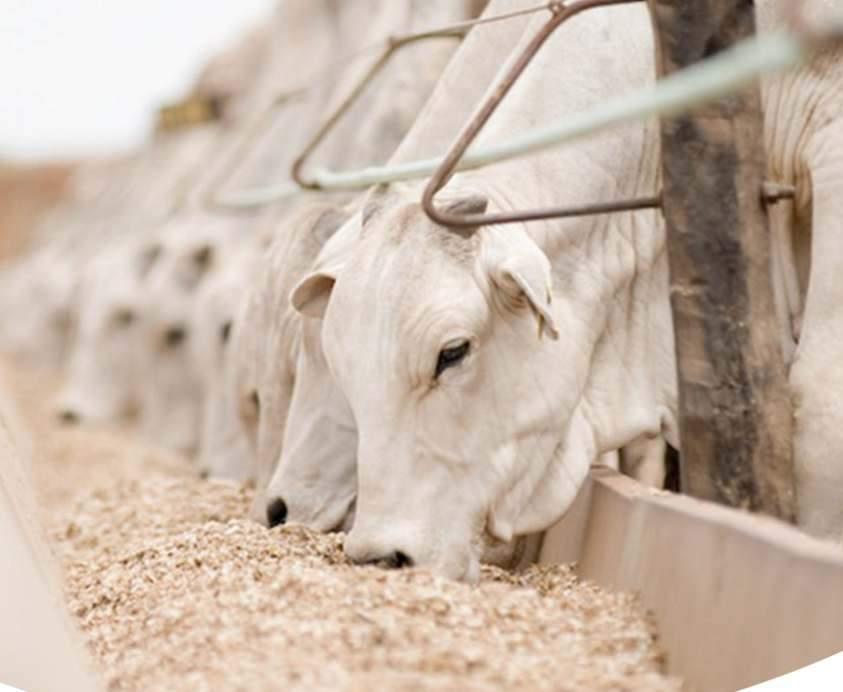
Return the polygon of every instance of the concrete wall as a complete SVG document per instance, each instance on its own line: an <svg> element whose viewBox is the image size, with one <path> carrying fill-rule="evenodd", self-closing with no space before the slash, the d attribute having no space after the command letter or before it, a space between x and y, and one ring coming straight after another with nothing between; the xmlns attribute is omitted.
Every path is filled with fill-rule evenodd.
<svg viewBox="0 0 843 692"><path fill-rule="evenodd" d="M594 467L587 487L566 517L546 535L539 562L577 561L580 576L613 589L636 593L655 616L670 671L681 675L698 690L735 690L785 674L843 650L843 547L819 541L782 522L681 496L649 489L608 469Z"/></svg>

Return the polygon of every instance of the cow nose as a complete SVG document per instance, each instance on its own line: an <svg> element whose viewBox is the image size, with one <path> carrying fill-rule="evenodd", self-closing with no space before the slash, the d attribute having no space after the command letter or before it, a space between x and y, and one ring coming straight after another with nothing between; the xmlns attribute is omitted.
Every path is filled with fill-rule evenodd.
<svg viewBox="0 0 843 692"><path fill-rule="evenodd" d="M175 347L183 343L187 335L187 329L182 325L174 325L165 330L164 337L165 345L169 347Z"/></svg>
<svg viewBox="0 0 843 692"><path fill-rule="evenodd" d="M413 560L405 553L399 550L397 550L392 552L385 557L375 562L380 566L391 569L400 569L406 567L413 567Z"/></svg>
<svg viewBox="0 0 843 692"><path fill-rule="evenodd" d="M360 560L352 560L360 565L372 565L387 569L400 569L406 567L412 567L414 563L412 559L404 551L396 550L383 555L368 558Z"/></svg>
<svg viewBox="0 0 843 692"><path fill-rule="evenodd" d="M272 528L279 525L283 525L286 521L288 512L287 506L283 499L277 498L268 504L266 514L268 526Z"/></svg>
<svg viewBox="0 0 843 692"><path fill-rule="evenodd" d="M77 425L80 421L80 417L77 411L70 408L63 408L58 413L58 417L60 422L65 425Z"/></svg>

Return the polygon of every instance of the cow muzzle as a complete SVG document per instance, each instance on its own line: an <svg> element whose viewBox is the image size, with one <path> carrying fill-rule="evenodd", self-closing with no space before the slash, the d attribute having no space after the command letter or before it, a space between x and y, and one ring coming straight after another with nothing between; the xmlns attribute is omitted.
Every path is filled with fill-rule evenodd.
<svg viewBox="0 0 843 692"><path fill-rule="evenodd" d="M412 556L407 550L392 546L386 543L381 544L357 538L353 531L348 536L344 544L344 551L351 561L359 565L371 565L389 569L399 569L413 566L415 562Z"/></svg>

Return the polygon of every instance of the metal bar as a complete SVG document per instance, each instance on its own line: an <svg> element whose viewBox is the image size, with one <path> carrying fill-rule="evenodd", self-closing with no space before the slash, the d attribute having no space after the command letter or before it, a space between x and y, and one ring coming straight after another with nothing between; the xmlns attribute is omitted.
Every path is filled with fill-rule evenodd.
<svg viewBox="0 0 843 692"><path fill-rule="evenodd" d="M295 160L291 168L290 175L293 181L302 188L310 190L320 190L321 186L317 180L305 178L303 171L305 165L312 154L365 91L372 81L386 66L394 55L402 48L425 40L462 38L468 29L450 27L446 29L387 39L387 46L378 58L334 111L323 123L307 143L302 152Z"/></svg>
<svg viewBox="0 0 843 692"><path fill-rule="evenodd" d="M440 225L452 227L471 227L602 213L610 213L658 207L660 203L658 197L650 197L595 204L575 209L569 208L553 208L537 210L487 214L453 214L437 209L435 205L435 195L447 182L456 169L462 157L531 61L554 31L565 22L584 11L600 7L641 2L641 0L581 0L568 4L554 3L551 8L552 16L532 39L480 109L462 132L428 182L422 196L422 207L429 218Z"/></svg>
<svg viewBox="0 0 843 692"><path fill-rule="evenodd" d="M223 187L254 147L256 142L265 131L279 110L303 97L306 92L302 90L293 90L276 96L272 103L254 119L229 155L224 160L218 173L212 177L204 192L200 194L201 204L211 213L229 212L240 209L247 209L256 205L232 203L222 191Z"/></svg>
<svg viewBox="0 0 843 692"><path fill-rule="evenodd" d="M782 33L761 36L658 82L654 85L617 98L543 128L533 130L503 142L467 151L456 170L468 170L570 142L612 127L642 118L686 111L692 106L733 93L761 75L792 67L808 57L814 49L819 49L834 32L831 28L823 35L816 31L796 34ZM318 170L314 175L324 190L346 190L363 189L376 185L428 177L441 165L442 157L345 172ZM843 29L837 29L837 36L843 36Z"/></svg>
<svg viewBox="0 0 843 692"><path fill-rule="evenodd" d="M467 151L455 170L468 170L567 143L609 128L642 118L684 112L692 106L732 93L763 74L793 67L818 50L843 37L843 20L833 13L830 19L821 28L799 25L794 32L760 36L659 82L655 85L610 101L546 127L534 130L504 142ZM319 169L311 174L309 182L317 184L322 191L363 190L375 185L426 178L435 172L442 163L444 157L438 157L344 172ZM230 195L241 206L262 206L293 193L290 184L285 182L267 187L238 191ZM787 193L773 196L767 202L773 202L793 195Z"/></svg>

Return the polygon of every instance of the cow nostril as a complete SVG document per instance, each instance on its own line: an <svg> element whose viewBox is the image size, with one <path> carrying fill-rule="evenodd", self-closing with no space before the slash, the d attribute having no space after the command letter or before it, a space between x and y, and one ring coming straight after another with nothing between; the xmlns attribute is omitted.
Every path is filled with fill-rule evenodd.
<svg viewBox="0 0 843 692"><path fill-rule="evenodd" d="M64 409L59 412L59 419L62 424L69 425L73 425L78 424L80 420L80 416L77 412L71 409Z"/></svg>
<svg viewBox="0 0 843 692"><path fill-rule="evenodd" d="M390 566L394 568L399 569L406 567L412 567L413 563L411 558L402 551L395 551L389 558Z"/></svg>
<svg viewBox="0 0 843 692"><path fill-rule="evenodd" d="M276 498L267 506L267 522L270 528L280 525L282 525L286 522L288 511L287 505L282 498Z"/></svg>
<svg viewBox="0 0 843 692"><path fill-rule="evenodd" d="M187 335L187 331L184 326L178 325L167 329L164 334L164 340L167 347L175 347L183 343Z"/></svg>
<svg viewBox="0 0 843 692"><path fill-rule="evenodd" d="M399 569L413 566L413 561L407 554L401 551L395 551L380 558L370 561L369 564L373 564L380 567L390 569Z"/></svg>

